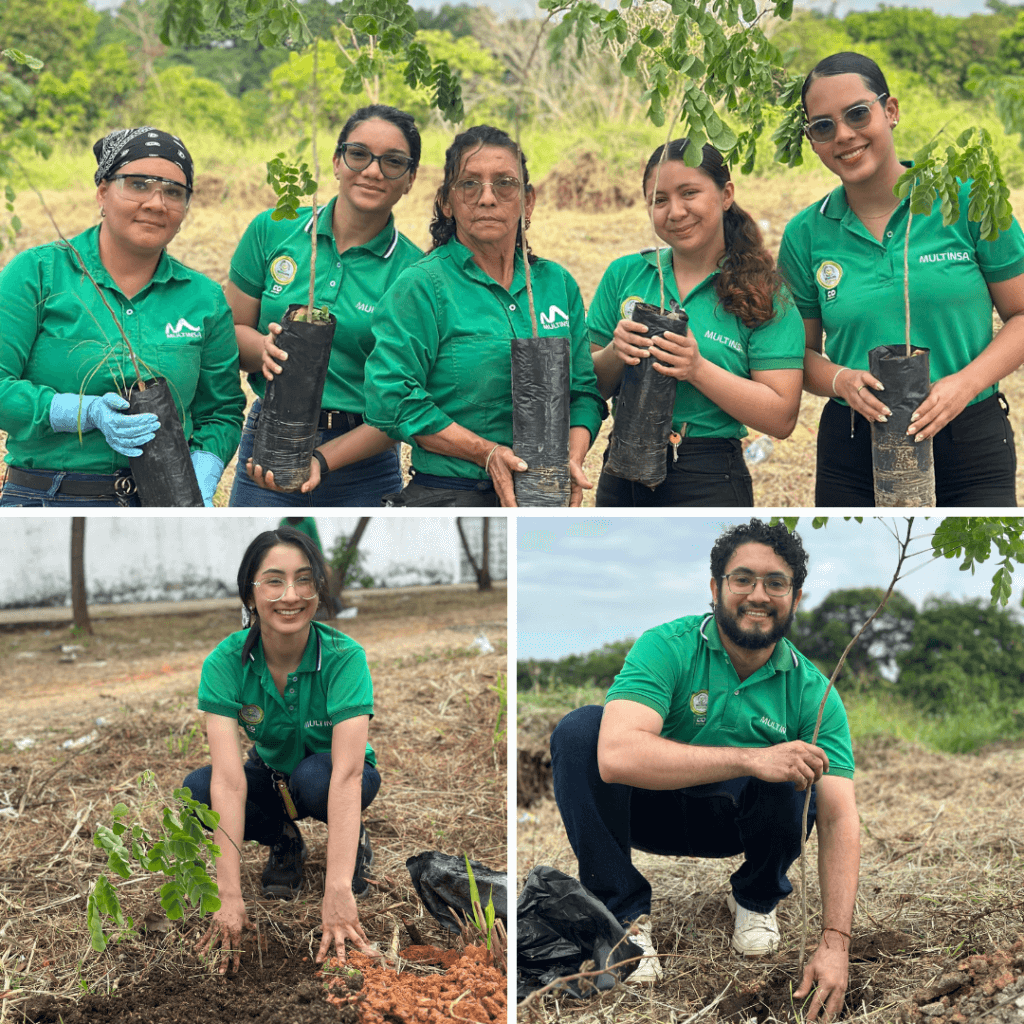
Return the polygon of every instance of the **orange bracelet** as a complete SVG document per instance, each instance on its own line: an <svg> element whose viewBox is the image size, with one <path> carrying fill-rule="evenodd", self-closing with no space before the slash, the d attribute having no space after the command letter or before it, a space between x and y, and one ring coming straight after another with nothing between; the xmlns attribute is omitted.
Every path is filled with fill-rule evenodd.
<svg viewBox="0 0 1024 1024"><path fill-rule="evenodd" d="M852 944L852 936L849 934L837 928L831 927L825 927L822 932L822 936L825 942L827 948L828 948L827 939L825 939L825 932L829 931L833 931L845 937Z"/></svg>

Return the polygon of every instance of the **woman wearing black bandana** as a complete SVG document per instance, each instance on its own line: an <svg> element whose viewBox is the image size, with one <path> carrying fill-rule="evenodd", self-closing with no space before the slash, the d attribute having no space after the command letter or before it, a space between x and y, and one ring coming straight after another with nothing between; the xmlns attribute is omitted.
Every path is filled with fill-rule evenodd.
<svg viewBox="0 0 1024 1024"><path fill-rule="evenodd" d="M224 465L238 447L244 406L231 313L218 285L169 256L164 248L179 231L193 192L193 162L181 140L151 126L112 132L94 145L100 223L67 242L49 243L18 254L0 274L0 308L4 312L0 344L0 429L7 430L7 469L0 505L29 507L139 505L127 463L156 432L155 415L128 416L122 394L136 377L121 331L129 338L144 377L166 377L185 429L204 502L210 506Z"/></svg>

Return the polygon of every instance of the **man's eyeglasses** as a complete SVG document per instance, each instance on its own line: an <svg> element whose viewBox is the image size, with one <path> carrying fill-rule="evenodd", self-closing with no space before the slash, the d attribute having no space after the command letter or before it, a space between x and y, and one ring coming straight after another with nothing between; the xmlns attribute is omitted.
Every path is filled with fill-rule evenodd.
<svg viewBox="0 0 1024 1024"><path fill-rule="evenodd" d="M253 582L253 587L261 587L263 596L270 602L275 602L283 598L289 588L294 590L296 597L305 600L310 599L316 595L317 591L315 580L311 577L303 576L290 583L281 578L273 577Z"/></svg>
<svg viewBox="0 0 1024 1024"><path fill-rule="evenodd" d="M807 138L813 143L824 143L834 140L837 128L836 120L829 117L823 117L804 124L804 132ZM852 129L857 130L863 128L870 122L872 106L889 95L884 93L869 102L857 104L847 109L841 116L845 124Z"/></svg>
<svg viewBox="0 0 1024 1024"><path fill-rule="evenodd" d="M187 209L192 195L192 189L178 182L161 177L129 174L112 175L108 180L115 182L120 194L129 201L140 204L149 201L157 191L162 194L164 203L169 209L182 210Z"/></svg>
<svg viewBox="0 0 1024 1024"><path fill-rule="evenodd" d="M475 204L481 199L485 186L489 185L496 201L504 203L510 202L519 197L521 187L519 179L512 177L507 177L491 182L483 182L473 179L467 179L455 182L452 186L452 190L467 204Z"/></svg>
<svg viewBox="0 0 1024 1024"><path fill-rule="evenodd" d="M366 169L376 160L384 177L391 179L401 178L413 165L413 158L399 154L388 153L377 156L361 145L346 142L339 145L338 150L346 166L353 171L361 171Z"/></svg>
<svg viewBox="0 0 1024 1024"><path fill-rule="evenodd" d="M769 574L760 576L744 571L737 571L725 575L730 591L737 596L751 594L755 590L757 580L761 580L766 594L771 597L784 597L792 591L793 579L780 573Z"/></svg>

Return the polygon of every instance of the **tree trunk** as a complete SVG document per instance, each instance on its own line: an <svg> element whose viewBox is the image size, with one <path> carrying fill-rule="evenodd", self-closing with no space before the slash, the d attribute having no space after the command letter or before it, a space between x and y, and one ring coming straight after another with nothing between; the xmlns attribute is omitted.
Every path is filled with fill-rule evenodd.
<svg viewBox="0 0 1024 1024"><path fill-rule="evenodd" d="M93 631L89 618L87 605L84 565L85 517L73 517L71 528L71 544L70 561L71 591L74 621L74 626L77 632L91 635Z"/></svg>
<svg viewBox="0 0 1024 1024"><path fill-rule="evenodd" d="M353 560L362 537L372 517L361 517L354 532L346 546L341 565L337 567L331 575L330 584L331 597L343 605L342 594L348 569Z"/></svg>
<svg viewBox="0 0 1024 1024"><path fill-rule="evenodd" d="M478 590L483 591L492 589L492 583L489 571L489 517L483 517L482 534L482 543L483 547L481 563L478 565L474 557L462 527L462 517L456 517L456 523L463 549L477 578Z"/></svg>

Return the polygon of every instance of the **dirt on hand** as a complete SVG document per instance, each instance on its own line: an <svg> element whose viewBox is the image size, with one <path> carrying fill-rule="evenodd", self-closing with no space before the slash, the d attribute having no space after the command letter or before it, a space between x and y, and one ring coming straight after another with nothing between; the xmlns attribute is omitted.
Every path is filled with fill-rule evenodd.
<svg viewBox="0 0 1024 1024"><path fill-rule="evenodd" d="M330 981L327 1002L342 1010L342 1020L354 1024L387 1024L398 1021L408 1024L493 1024L507 1020L506 978L494 967L490 953L485 947L472 945L460 951L423 946L411 947L403 952L403 956L420 964L433 963L449 965L443 974L420 975L405 971L398 973L391 967L357 952L349 953L347 965L357 967L363 978L354 983L347 978L345 965L332 958L328 967L343 973Z"/></svg>

